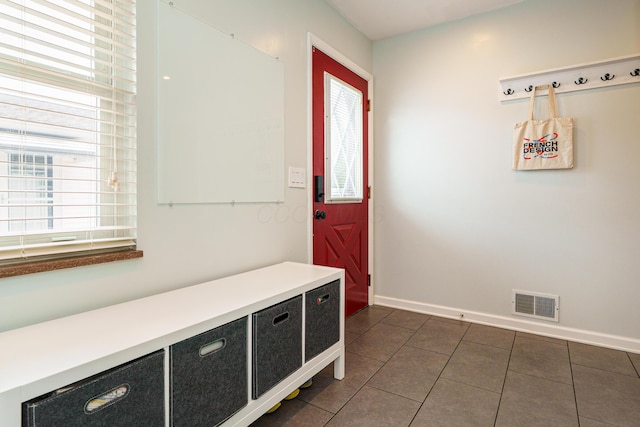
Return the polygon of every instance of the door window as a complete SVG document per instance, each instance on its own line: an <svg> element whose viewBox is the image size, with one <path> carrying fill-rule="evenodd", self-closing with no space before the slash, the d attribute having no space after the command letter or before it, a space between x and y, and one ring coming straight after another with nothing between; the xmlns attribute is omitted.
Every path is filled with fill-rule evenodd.
<svg viewBox="0 0 640 427"><path fill-rule="evenodd" d="M361 202L363 197L363 165L362 140L363 136L362 93L329 73L325 73L325 109L326 113L325 132L325 155L326 179L325 188L330 189L326 196L326 202Z"/></svg>

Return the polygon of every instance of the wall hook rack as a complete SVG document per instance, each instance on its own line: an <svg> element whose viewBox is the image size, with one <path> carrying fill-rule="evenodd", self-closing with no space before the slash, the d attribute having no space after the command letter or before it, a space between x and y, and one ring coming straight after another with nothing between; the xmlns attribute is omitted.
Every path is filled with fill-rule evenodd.
<svg viewBox="0 0 640 427"><path fill-rule="evenodd" d="M640 53L632 55L576 65L499 79L500 91L498 96L500 101L507 101L525 98L529 98L533 87L549 85L556 89L557 94L574 91L584 90L623 84L640 83Z"/></svg>

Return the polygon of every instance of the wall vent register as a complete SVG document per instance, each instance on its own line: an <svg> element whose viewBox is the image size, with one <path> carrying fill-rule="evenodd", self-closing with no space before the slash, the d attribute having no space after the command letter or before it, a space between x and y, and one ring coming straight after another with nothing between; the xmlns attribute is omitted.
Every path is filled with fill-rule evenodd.
<svg viewBox="0 0 640 427"><path fill-rule="evenodd" d="M517 315L558 322L559 304L559 296L553 295L529 292L526 291L512 290L512 314Z"/></svg>

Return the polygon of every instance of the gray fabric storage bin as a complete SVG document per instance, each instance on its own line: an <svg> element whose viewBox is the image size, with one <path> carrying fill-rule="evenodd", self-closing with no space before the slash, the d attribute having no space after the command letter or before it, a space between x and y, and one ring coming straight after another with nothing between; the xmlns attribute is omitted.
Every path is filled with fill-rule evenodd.
<svg viewBox="0 0 640 427"><path fill-rule="evenodd" d="M252 365L253 381L253 399L257 399L271 388L302 366L302 294L283 302L257 312L252 315L253 336L253 361Z"/></svg>
<svg viewBox="0 0 640 427"><path fill-rule="evenodd" d="M130 362L39 398L23 403L23 427L129 427L134 426L163 427L165 418L164 393L164 351L162 350Z"/></svg>
<svg viewBox="0 0 640 427"><path fill-rule="evenodd" d="M170 373L171 383L171 414L174 427L186 426L184 427L212 426L220 424L246 405L248 401L247 388L247 317L239 319L170 346L171 369Z"/></svg>
<svg viewBox="0 0 640 427"><path fill-rule="evenodd" d="M340 337L340 281L337 280L330 283L305 293L305 361L308 361L333 345L339 341Z"/></svg>

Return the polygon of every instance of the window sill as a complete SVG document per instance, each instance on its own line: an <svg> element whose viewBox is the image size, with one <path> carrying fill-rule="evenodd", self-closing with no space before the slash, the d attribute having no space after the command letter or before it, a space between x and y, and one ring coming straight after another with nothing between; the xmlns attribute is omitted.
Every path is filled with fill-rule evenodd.
<svg viewBox="0 0 640 427"><path fill-rule="evenodd" d="M10 277L63 269L126 260L143 257L143 251L139 250L131 249L129 250L91 255L86 255L46 261L40 261L28 262L15 265L5 266L0 267L0 278Z"/></svg>

